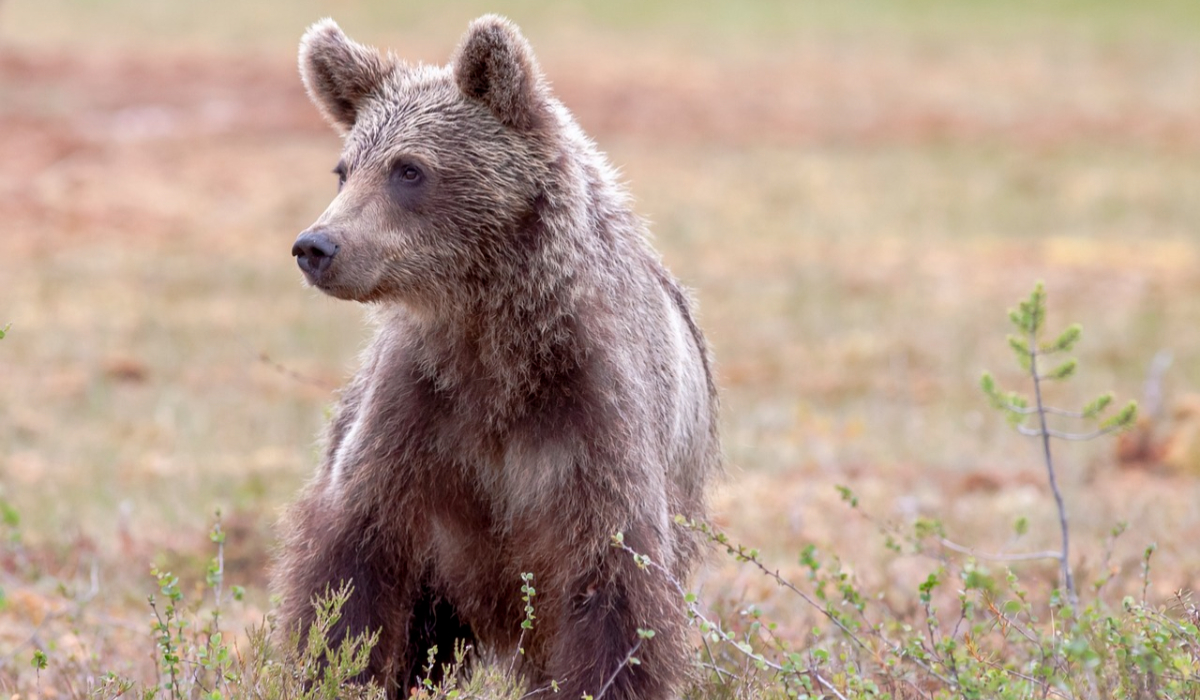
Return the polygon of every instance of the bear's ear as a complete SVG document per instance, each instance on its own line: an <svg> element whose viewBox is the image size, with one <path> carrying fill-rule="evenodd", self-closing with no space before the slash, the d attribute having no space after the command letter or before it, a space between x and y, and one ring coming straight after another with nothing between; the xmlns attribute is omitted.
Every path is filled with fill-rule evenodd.
<svg viewBox="0 0 1200 700"><path fill-rule="evenodd" d="M455 53L453 61L455 79L461 92L468 97L480 101L503 123L518 130L527 131L537 128L544 120L547 107L546 88L531 47L514 24L499 15L485 15L472 22Z"/></svg>
<svg viewBox="0 0 1200 700"><path fill-rule="evenodd" d="M327 18L312 25L302 38L299 53L300 72L310 98L326 118L339 132L346 133L353 127L363 100L376 92L395 67L394 61L381 55L375 49L361 45L349 39L332 19Z"/></svg>

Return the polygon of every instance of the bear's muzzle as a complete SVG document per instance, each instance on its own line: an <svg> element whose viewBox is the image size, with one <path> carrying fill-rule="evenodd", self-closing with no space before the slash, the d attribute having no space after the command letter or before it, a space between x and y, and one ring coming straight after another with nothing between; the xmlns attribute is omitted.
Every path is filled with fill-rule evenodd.
<svg viewBox="0 0 1200 700"><path fill-rule="evenodd" d="M328 235L320 231L308 231L301 234L294 243L292 250L292 255L297 258L298 265L311 283L318 284L323 273L328 270L340 246L332 241Z"/></svg>

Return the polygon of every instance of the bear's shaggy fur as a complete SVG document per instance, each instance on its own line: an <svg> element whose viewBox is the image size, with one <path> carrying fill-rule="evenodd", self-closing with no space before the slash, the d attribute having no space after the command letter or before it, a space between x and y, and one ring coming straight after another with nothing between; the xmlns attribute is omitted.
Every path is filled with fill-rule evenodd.
<svg viewBox="0 0 1200 700"><path fill-rule="evenodd" d="M661 573L640 567L610 540L619 531L627 544L685 580L697 561L698 542L671 517L705 517L705 488L719 467L715 395L704 339L694 323L687 296L660 263L612 168L550 91L523 36L506 19L488 15L472 23L448 67L412 65L353 42L330 19L317 23L304 36L299 57L302 76L313 102L345 138L338 196L293 248L310 284L335 297L371 303L378 330L335 411L319 471L284 519L285 542L275 575L287 628L307 630L314 616L312 598L347 580L354 589L334 636L380 630L368 675L401 692L436 643L443 656L460 637L501 654L514 654L523 618L520 573L535 574L537 621L524 639L523 673L534 685L557 681L565 699L598 693L611 677L606 699L660 699L676 692L689 666L689 634L679 594ZM636 666L622 663L638 643ZM639 639L638 628L655 630L653 638Z"/></svg>

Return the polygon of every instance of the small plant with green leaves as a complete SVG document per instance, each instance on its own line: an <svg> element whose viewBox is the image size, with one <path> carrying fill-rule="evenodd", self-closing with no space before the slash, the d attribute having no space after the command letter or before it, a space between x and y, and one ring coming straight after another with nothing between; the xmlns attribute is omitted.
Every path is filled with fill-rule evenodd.
<svg viewBox="0 0 1200 700"><path fill-rule="evenodd" d="M752 603L741 600L734 615L703 610L695 593L687 592L665 567L628 547L619 533L612 541L649 575L666 576L679 591L686 610L701 634L700 675L685 695L696 698L878 698L887 697L986 698L1177 697L1200 698L1200 615L1191 599L1181 593L1171 608L1157 608L1146 599L1153 545L1144 551L1142 601L1127 597L1114 607L1101 596L1112 574L1105 574L1091 586L1089 600L1079 604L1069 567L1066 514L1050 448L1050 439L1090 439L1128 427L1137 413L1133 403L1104 419L1113 399L1109 393L1073 412L1051 407L1043 400L1042 383L1067 379L1078 369L1074 360L1053 357L1069 352L1082 335L1077 325L1045 343L1045 291L1041 286L1010 315L1020 334L1009 339L1023 369L1033 377L1033 398L999 390L989 374L983 381L988 397L1021 432L1039 438L1059 513L1063 544L1062 551L998 555L984 555L950 541L941 520L921 516L908 527L881 522L863 511L858 497L848 486L837 487L843 502L878 528L888 557L920 557L934 560L927 576L897 606L881 593L865 590L838 553L823 553L810 543L798 555L806 580L789 579L765 561L758 550L737 543L708 523L680 517L675 523L699 535L734 560L775 582L785 595L797 597L813 621L803 640L790 639ZM1011 567L1020 562L1050 558L1062 565L1062 587L1047 591L1031 590ZM1127 528L1118 524L1105 540L1102 569L1108 573L1115 543ZM1098 422L1092 431L1068 432L1054 422L1069 419ZM1029 519L1017 519L1017 535L1028 532Z"/></svg>
<svg viewBox="0 0 1200 700"><path fill-rule="evenodd" d="M1018 332L1007 337L1020 367L1031 377L1033 400L1018 392L1000 390L990 372L982 375L981 386L993 407L1004 412L1010 422L1021 434L1038 439L1041 444L1042 456L1058 512L1061 548L1057 555L1063 587L1074 606L1078 600L1070 562L1070 534L1068 516L1059 484L1050 440L1089 440L1130 427L1136 419L1137 403L1132 401L1108 418L1101 418L1113 403L1113 394L1106 393L1087 403L1078 411L1067 410L1047 405L1043 396L1044 382L1067 380L1075 374L1078 364L1076 358L1057 359L1070 352L1081 338L1082 330L1079 324L1071 324L1051 342L1046 342L1046 293L1043 284L1039 282L1029 297L1009 312L1009 319ZM1053 419L1068 419L1099 422L1095 429L1084 432L1064 431L1050 426Z"/></svg>
<svg viewBox="0 0 1200 700"><path fill-rule="evenodd" d="M533 585L534 579L534 574L530 572L525 572L520 575L522 581L521 590L521 598L524 605L524 617L520 625L521 629L516 646L516 653L510 665L510 670L515 666L518 658L525 655L524 642L527 632L533 629L536 617L533 601L537 593Z"/></svg>
<svg viewBox="0 0 1200 700"><path fill-rule="evenodd" d="M219 626L223 608L224 552L225 535L218 510L209 538L217 547L216 555L209 562L205 578L206 586L213 596L207 622L199 623L200 602L188 604L182 592L179 577L169 572L153 568L151 572L155 578L161 600L154 595L149 596L148 603L154 616L151 626L157 649L156 666L159 676L158 693L172 699L201 697L207 700L229 697L231 684L236 682L234 650L230 648ZM241 587L233 586L233 599L242 600Z"/></svg>
<svg viewBox="0 0 1200 700"><path fill-rule="evenodd" d="M378 632L333 640L334 629L353 590L348 583L315 599L315 621L302 639L299 629L281 636L269 617L262 625L248 630L242 646L225 634L220 625L229 598L239 602L244 594L241 586L231 586L226 596L224 577L224 548L226 535L218 513L209 537L218 550L206 568L205 585L212 598L206 612L204 600L188 600L178 576L166 570L152 569L158 591L147 600L154 616L151 625L157 681L148 687L109 672L97 680L90 698L118 698L134 692L143 700L215 700L238 699L273 700L381 700L388 695L379 686L358 682L378 638ZM34 657L35 668L45 669L51 661L39 650Z"/></svg>
<svg viewBox="0 0 1200 700"><path fill-rule="evenodd" d="M993 570L972 557L939 559L930 574L911 591L913 606L890 607L881 595L865 590L838 556L806 546L799 556L807 581L790 580L766 562L756 550L741 545L706 523L679 518L676 524L702 534L737 563L757 570L826 621L813 625L805 641L787 640L754 604L740 600L737 613L716 615L703 609L695 593L686 592L666 568L614 538L614 546L628 552L648 575L666 576L679 590L686 610L702 635L697 677L684 696L704 700L736 698L888 698L892 697L1022 699L1026 698L1141 697L1200 698L1200 611L1184 593L1167 609L1127 597L1115 608L1098 598L1074 610L1053 591L1048 596L1029 590L1012 569ZM902 552L886 546L895 556L931 556L914 534L903 538L914 550ZM1144 574L1148 582L1150 549L1146 550Z"/></svg>

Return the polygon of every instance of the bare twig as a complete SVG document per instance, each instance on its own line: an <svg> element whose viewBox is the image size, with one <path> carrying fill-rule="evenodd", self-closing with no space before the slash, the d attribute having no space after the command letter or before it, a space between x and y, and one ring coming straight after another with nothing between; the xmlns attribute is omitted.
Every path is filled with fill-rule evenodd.
<svg viewBox="0 0 1200 700"><path fill-rule="evenodd" d="M336 386L324 380L306 375L283 365L274 360L265 352L260 352L255 355L259 362L266 365L279 373L292 379L298 382L310 385L329 391L336 389Z"/></svg>
<svg viewBox="0 0 1200 700"><path fill-rule="evenodd" d="M1030 349L1029 356L1030 372L1033 382L1035 403L1040 428L1044 462L1046 467L1050 486L1057 506L1061 540L1060 566L1062 579L1072 606L1078 607L1078 599L1069 562L1069 533L1068 518L1064 500L1058 484L1050 444L1051 432L1047 425L1047 412L1041 389L1041 377L1038 372L1037 330L1041 324L1040 314L1044 311L1042 305L1036 305L1032 312L1035 316L1030 331Z"/></svg>
<svg viewBox="0 0 1200 700"><path fill-rule="evenodd" d="M815 669L810 667L810 669L806 672L813 677L819 684L835 696L841 700L847 700L847 698L841 693L829 682L822 677Z"/></svg>
<svg viewBox="0 0 1200 700"><path fill-rule="evenodd" d="M1004 403L1000 405L1004 410L1021 415L1034 415L1038 413L1038 407L1028 407L1020 406L1010 403ZM1074 418L1082 418L1086 417L1083 412L1075 411L1070 411L1053 407L1047 406L1043 409L1045 413Z"/></svg>
<svg viewBox="0 0 1200 700"><path fill-rule="evenodd" d="M527 692L521 696L521 700L524 700L549 691L558 692L555 684L548 684Z"/></svg>
<svg viewBox="0 0 1200 700"><path fill-rule="evenodd" d="M778 672L786 670L780 665L744 646L721 628L719 624L712 622L699 608L695 603L687 602L687 594L681 583L664 567L621 542L614 545L632 555L640 566L648 566L663 575L666 579L679 593L691 615L705 624L707 628L715 633L724 641L743 654L755 661Z"/></svg>
<svg viewBox="0 0 1200 700"><path fill-rule="evenodd" d="M739 678L734 674L717 666L715 657L708 639L705 635L701 635L701 640L711 663L707 664L701 662L701 666L708 667L717 672L718 679L725 685L727 684L726 680L721 674L723 673L734 679Z"/></svg>
<svg viewBox="0 0 1200 700"><path fill-rule="evenodd" d="M275 360L265 351L255 350L246 338L238 337L239 341L248 354L255 358L258 362L265 365L280 374L300 383L316 387L328 391L336 390L337 386L319 378L304 374L282 364Z"/></svg>
<svg viewBox="0 0 1200 700"><path fill-rule="evenodd" d="M984 553L963 545L958 544L945 538L939 538L938 542L945 548L980 559L998 561L1028 561L1046 559L1060 560L1062 556L1061 552L1053 551L1046 551L1026 553L1000 554Z"/></svg>
<svg viewBox="0 0 1200 700"><path fill-rule="evenodd" d="M642 645L642 639L639 639L628 652L595 696L594 700L600 700L615 681L620 672L629 664L634 655Z"/></svg>
<svg viewBox="0 0 1200 700"><path fill-rule="evenodd" d="M1017 429L1020 434L1032 437L1051 437L1064 440L1073 441L1088 441L1121 430L1124 426L1113 426L1096 430L1086 433L1070 433L1047 428L1043 426L1041 429L1037 429L1019 425Z"/></svg>
<svg viewBox="0 0 1200 700"><path fill-rule="evenodd" d="M1045 694L1044 697L1071 698L1072 696L1065 694L1048 683L1044 681L980 657L978 661L987 666L1003 673L1011 677L1020 679L1032 684L1043 690Z"/></svg>
<svg viewBox="0 0 1200 700"><path fill-rule="evenodd" d="M839 619L776 571L772 571L756 557L745 551L715 539L711 533L701 530L705 535L753 565L779 585L791 591L828 619L854 643L869 654L876 657L877 653L872 649ZM685 602L690 614L704 623L726 642L743 654L771 669L780 672L785 670L782 666L743 646L721 628L706 617L695 603ZM659 572L677 591L683 600L687 601L687 592L674 575L660 564L637 552L622 542L613 542L615 546L634 556L635 560ZM932 677L953 688L959 687L956 682L939 673L921 660L906 653L900 647L878 634L881 642L900 658L909 660ZM827 689L841 697L813 668L810 673ZM698 529L698 525L692 522L686 526Z"/></svg>
<svg viewBox="0 0 1200 700"><path fill-rule="evenodd" d="M725 677L735 680L740 680L740 677L732 672L722 668L714 663L699 661L698 665L716 674L723 684L727 684ZM707 648L709 642L705 638L704 642Z"/></svg>

